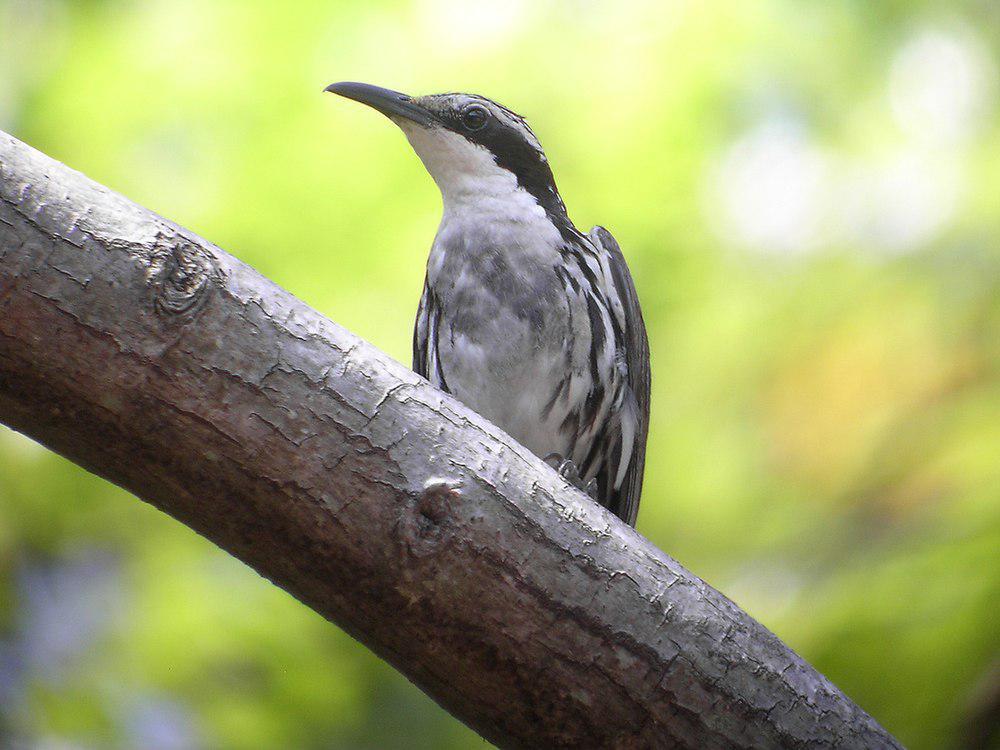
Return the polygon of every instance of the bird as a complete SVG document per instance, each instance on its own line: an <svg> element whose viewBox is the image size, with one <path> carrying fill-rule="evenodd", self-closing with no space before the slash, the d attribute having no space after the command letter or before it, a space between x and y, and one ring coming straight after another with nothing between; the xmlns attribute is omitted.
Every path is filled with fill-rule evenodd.
<svg viewBox="0 0 1000 750"><path fill-rule="evenodd" d="M650 366L648 341L635 284L618 243L601 225L584 234L571 222L541 144L523 117L494 101L476 94L450 93L414 97L374 85L347 81L330 84L324 90L360 102L387 116L401 130L439 188L443 207L440 224L431 246L413 334L413 370L496 425L632 527L635 523L641 496L650 408Z"/></svg>

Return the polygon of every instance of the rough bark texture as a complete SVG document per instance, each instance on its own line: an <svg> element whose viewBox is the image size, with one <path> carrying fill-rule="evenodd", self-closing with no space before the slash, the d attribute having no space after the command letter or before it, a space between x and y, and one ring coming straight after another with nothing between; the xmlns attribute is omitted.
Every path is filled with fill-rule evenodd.
<svg viewBox="0 0 1000 750"><path fill-rule="evenodd" d="M896 741L841 692L740 609L607 512L564 483L552 470L496 428L373 347L328 320L223 251L0 132L0 420L151 503L220 545L363 642L480 734L501 746L647 748L898 747Z"/></svg>

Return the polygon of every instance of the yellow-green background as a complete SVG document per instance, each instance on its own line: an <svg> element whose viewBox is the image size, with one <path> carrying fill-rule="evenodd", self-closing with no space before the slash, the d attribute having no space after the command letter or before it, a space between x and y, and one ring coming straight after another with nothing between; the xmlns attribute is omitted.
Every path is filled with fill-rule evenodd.
<svg viewBox="0 0 1000 750"><path fill-rule="evenodd" d="M1000 185L1000 5L994 0L508 0L497 4L466 1L0 0L0 128L218 243L325 313L405 363L426 254L441 210L435 187L392 124L364 107L320 92L332 80L362 80L414 93L466 90L488 95L527 115L545 146L572 217L583 228L605 223L624 246L643 301L653 356L653 421L639 530L760 619L912 748L996 747L1000 705ZM0 747L82 748L478 748L484 743L344 634L179 524L4 428L0 433Z"/></svg>

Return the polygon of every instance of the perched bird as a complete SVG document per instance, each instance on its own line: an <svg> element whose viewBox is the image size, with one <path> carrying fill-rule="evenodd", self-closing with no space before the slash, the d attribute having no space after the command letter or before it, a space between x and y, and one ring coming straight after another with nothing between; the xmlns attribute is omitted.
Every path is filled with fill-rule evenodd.
<svg viewBox="0 0 1000 750"><path fill-rule="evenodd" d="M636 291L622 252L612 235L599 225L585 235L571 223L541 145L523 118L493 101L477 95L454 93L416 97L362 83L342 82L325 89L375 108L399 126L439 187L443 201L443 216L431 249L413 337L413 367L420 374L490 420L628 523L634 526L640 500L649 414L650 373L648 343Z"/></svg>

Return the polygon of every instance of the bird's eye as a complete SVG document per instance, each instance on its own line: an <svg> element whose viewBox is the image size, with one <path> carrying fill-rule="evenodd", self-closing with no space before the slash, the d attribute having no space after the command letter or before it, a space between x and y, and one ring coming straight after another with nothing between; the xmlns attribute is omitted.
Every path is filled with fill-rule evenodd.
<svg viewBox="0 0 1000 750"><path fill-rule="evenodd" d="M487 109L480 105L471 105L462 112L462 122L466 129L471 131L478 130L485 126L489 118L489 113Z"/></svg>

